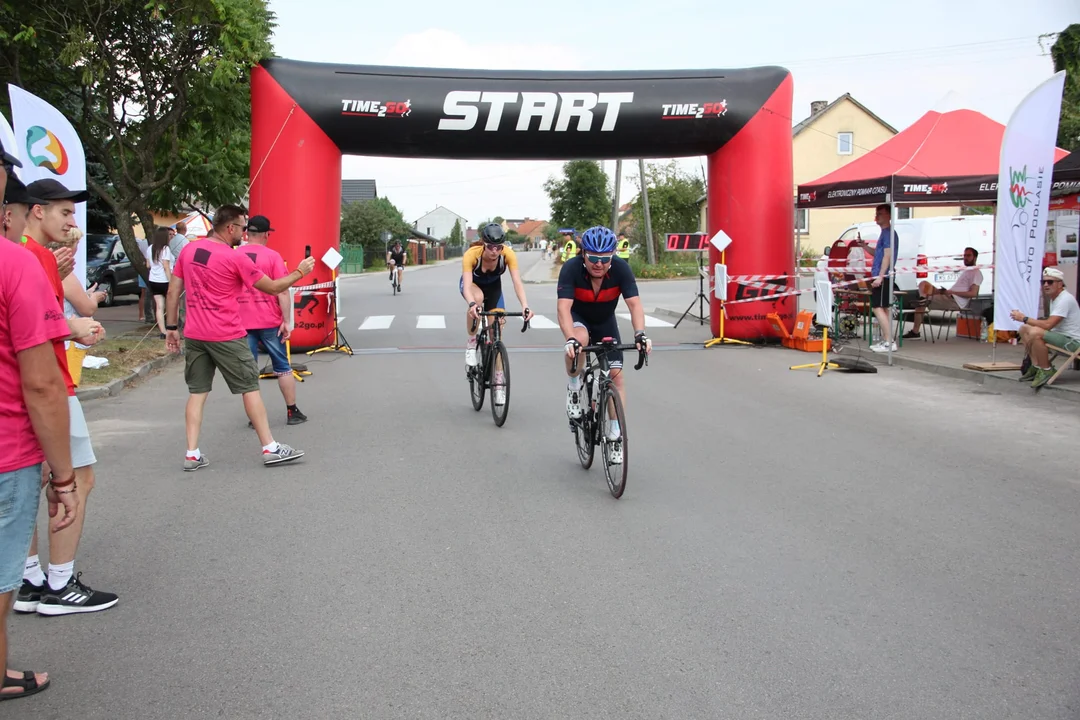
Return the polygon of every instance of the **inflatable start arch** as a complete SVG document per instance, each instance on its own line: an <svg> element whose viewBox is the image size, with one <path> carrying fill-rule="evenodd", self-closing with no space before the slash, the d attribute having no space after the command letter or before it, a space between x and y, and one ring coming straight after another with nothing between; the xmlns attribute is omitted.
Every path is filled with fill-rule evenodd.
<svg viewBox="0 0 1080 720"><path fill-rule="evenodd" d="M316 259L339 244L342 154L421 158L480 159L571 159L662 158L708 155L708 234L723 230L734 240L727 253L728 274L788 274L794 271L792 143L791 139L792 79L786 69L770 67L733 70L644 72L544 72L448 70L335 65L272 59L255 68L252 77L252 168L251 213L270 216L276 231L272 244L294 268L309 244ZM765 314L776 311L790 321L796 302L792 297L737 305L729 314L724 333L731 338L752 339L773 335ZM332 325L324 303L299 310L292 344L308 349L322 343ZM329 281L328 269L320 262L304 283ZM719 335L719 303L712 298L712 331ZM709 267L720 258L712 248Z"/></svg>

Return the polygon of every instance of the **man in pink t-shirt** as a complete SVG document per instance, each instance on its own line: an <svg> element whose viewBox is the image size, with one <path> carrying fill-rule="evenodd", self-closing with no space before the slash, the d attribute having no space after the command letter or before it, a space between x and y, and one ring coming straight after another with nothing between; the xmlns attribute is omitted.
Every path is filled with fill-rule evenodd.
<svg viewBox="0 0 1080 720"><path fill-rule="evenodd" d="M33 256L14 243L0 241L0 432L4 437L6 451L0 461L0 641L0 661L4 672L0 685L0 699L7 700L34 694L50 686L47 674L8 670L6 622L14 590L22 586L24 566L36 520L42 484L42 461L48 459L52 472L46 485L50 517L58 517L58 503L64 504L64 515L54 523L54 531L70 526L80 513L69 442L69 421L66 390L53 350L53 339L69 336L69 329L41 266ZM20 164L0 146L0 197L4 196L9 171Z"/></svg>
<svg viewBox="0 0 1080 720"><path fill-rule="evenodd" d="M242 395L246 412L263 446L263 461L266 466L300 459L304 453L274 440L269 429L266 412L259 390L258 369L246 340L247 332L241 319L238 298L247 290L254 288L274 296L285 291L313 269L315 260L307 257L294 272L277 279L271 279L257 269L248 257L235 249L241 243L247 223L247 209L234 205L224 205L215 212L211 235L184 247L176 261L167 297L166 322L166 344L171 352L180 352L177 318L180 294L184 291L186 299L185 352L185 377L190 393L186 411L187 452L184 464L184 471L195 471L210 464L197 446L203 411L216 371L220 371L232 393Z"/></svg>
<svg viewBox="0 0 1080 720"><path fill-rule="evenodd" d="M285 344L290 335L290 324L287 319L292 314L292 303L290 293L286 291L274 297L255 289L247 289L239 299L241 318L247 333L248 344L254 357L258 361L258 347L261 342L268 354L282 394L287 406L287 425L293 425L306 422L307 418L296 405L296 382L289 360ZM269 219L260 215L249 219L247 227L247 243L239 250L251 259L257 269L273 281L288 274L284 261L279 253L267 247L272 230Z"/></svg>

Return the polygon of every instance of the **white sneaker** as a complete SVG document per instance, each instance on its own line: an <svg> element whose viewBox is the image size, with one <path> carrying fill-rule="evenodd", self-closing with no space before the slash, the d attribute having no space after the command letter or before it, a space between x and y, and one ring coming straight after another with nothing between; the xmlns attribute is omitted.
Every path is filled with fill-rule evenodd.
<svg viewBox="0 0 1080 720"><path fill-rule="evenodd" d="M567 414L572 419L578 419L582 416L583 412L580 399L581 391L567 388Z"/></svg>
<svg viewBox="0 0 1080 720"><path fill-rule="evenodd" d="M476 348L467 348L466 353L466 363L468 367L474 367L478 364L477 359L477 352Z"/></svg>
<svg viewBox="0 0 1080 720"><path fill-rule="evenodd" d="M877 345L871 346L870 351L877 353L887 353L890 349L894 352L898 351L897 343L894 341L890 343L886 343L882 342Z"/></svg>

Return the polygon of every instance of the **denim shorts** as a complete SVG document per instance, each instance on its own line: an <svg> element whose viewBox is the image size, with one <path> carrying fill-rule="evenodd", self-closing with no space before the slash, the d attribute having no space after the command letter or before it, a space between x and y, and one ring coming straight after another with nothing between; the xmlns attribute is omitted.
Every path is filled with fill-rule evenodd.
<svg viewBox="0 0 1080 720"><path fill-rule="evenodd" d="M37 515L41 491L41 475L42 467L40 463L20 469L0 474L0 594L12 591L21 585Z"/></svg>
<svg viewBox="0 0 1080 720"><path fill-rule="evenodd" d="M251 330L247 330L247 339L253 355L257 363L258 355L258 346L261 342L271 360L273 371L278 375L287 375L291 373L291 368L286 351L285 345L278 334L279 327Z"/></svg>

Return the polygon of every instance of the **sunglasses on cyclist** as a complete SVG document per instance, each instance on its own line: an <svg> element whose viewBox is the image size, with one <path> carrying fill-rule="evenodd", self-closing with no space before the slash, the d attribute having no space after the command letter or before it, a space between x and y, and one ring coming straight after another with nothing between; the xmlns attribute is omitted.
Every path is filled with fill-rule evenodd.
<svg viewBox="0 0 1080 720"><path fill-rule="evenodd" d="M501 252L504 248L504 244L497 244L485 243L485 248L492 251Z"/></svg>
<svg viewBox="0 0 1080 720"><path fill-rule="evenodd" d="M587 254L585 256L588 261L595 264L607 264L611 262L613 256L609 255L595 255Z"/></svg>
<svg viewBox="0 0 1080 720"><path fill-rule="evenodd" d="M1053 285L1058 280L1054 279L1044 279L1041 281L1043 285Z"/></svg>

